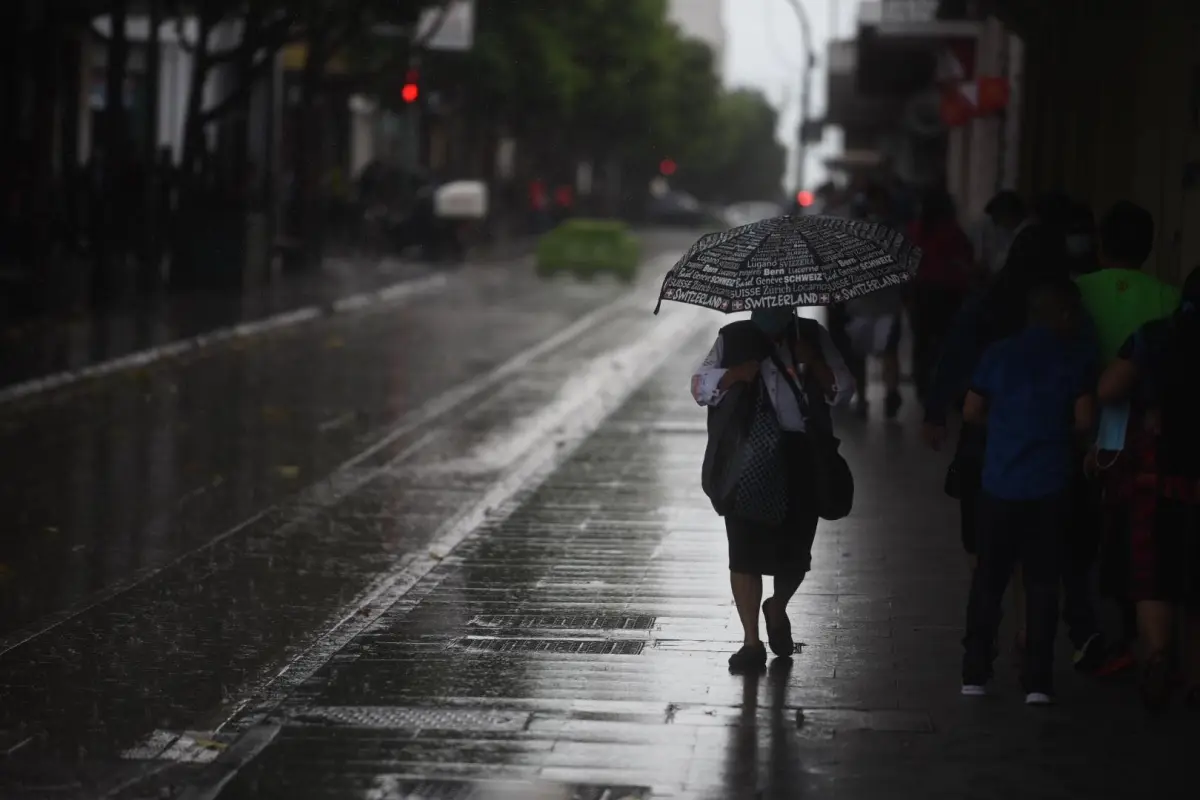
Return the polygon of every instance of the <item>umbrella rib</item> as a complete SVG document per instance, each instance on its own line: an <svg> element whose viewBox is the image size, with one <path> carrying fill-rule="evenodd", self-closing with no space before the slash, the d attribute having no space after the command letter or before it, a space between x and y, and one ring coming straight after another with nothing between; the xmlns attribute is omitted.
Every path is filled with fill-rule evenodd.
<svg viewBox="0 0 1200 800"><path fill-rule="evenodd" d="M812 257L814 268L820 275L823 271L823 267L819 260L811 239L801 225L796 225L793 231L797 237L801 239ZM830 298L832 301L832 292L829 292Z"/></svg>

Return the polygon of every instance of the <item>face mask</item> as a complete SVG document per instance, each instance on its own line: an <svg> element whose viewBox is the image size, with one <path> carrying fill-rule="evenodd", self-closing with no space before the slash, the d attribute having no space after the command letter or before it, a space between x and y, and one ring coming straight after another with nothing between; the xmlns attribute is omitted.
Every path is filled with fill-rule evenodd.
<svg viewBox="0 0 1200 800"><path fill-rule="evenodd" d="M1130 413L1130 405L1128 401L1117 405L1107 405L1102 408L1096 442L1097 450L1118 453L1124 449Z"/></svg>
<svg viewBox="0 0 1200 800"><path fill-rule="evenodd" d="M778 308L753 311L750 319L763 333L772 338L776 338L784 332L794 317L792 309L788 308Z"/></svg>

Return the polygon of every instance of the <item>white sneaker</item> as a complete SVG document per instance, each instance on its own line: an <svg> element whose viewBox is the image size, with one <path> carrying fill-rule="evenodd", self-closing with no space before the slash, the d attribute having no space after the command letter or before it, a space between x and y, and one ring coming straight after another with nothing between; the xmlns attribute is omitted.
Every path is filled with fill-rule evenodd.
<svg viewBox="0 0 1200 800"><path fill-rule="evenodd" d="M1033 706L1047 706L1053 704L1053 699L1049 694L1038 692L1031 692L1026 695L1025 704Z"/></svg>
<svg viewBox="0 0 1200 800"><path fill-rule="evenodd" d="M964 684L961 688L961 693L963 696L974 697L981 697L987 695L986 687L981 685Z"/></svg>

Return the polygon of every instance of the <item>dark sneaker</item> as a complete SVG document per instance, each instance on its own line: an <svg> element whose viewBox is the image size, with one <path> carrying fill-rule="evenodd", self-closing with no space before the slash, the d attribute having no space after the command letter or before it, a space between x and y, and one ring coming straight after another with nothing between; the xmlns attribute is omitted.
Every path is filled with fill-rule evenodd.
<svg viewBox="0 0 1200 800"><path fill-rule="evenodd" d="M786 608L776 608L777 603L774 598L769 598L762 604L762 609L765 620L770 648L775 655L781 658L791 658L794 653L795 647L791 629L791 624L786 612Z"/></svg>
<svg viewBox="0 0 1200 800"><path fill-rule="evenodd" d="M1030 692L1026 694L1025 701L1026 705L1035 706L1049 706L1054 704L1053 696L1049 693L1045 692Z"/></svg>
<svg viewBox="0 0 1200 800"><path fill-rule="evenodd" d="M766 665L767 657L766 647L760 643L756 645L745 645L729 658L729 670L734 673L744 673L764 670Z"/></svg>
<svg viewBox="0 0 1200 800"><path fill-rule="evenodd" d="M1108 659L1108 649L1101 634L1095 633L1087 639L1083 645L1075 651L1073 658L1073 664L1076 671L1084 673L1094 674Z"/></svg>

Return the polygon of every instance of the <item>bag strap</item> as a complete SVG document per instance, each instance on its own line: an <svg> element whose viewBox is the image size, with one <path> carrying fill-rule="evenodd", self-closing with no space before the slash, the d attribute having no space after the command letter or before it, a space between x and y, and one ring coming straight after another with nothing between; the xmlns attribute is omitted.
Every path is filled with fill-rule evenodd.
<svg viewBox="0 0 1200 800"><path fill-rule="evenodd" d="M793 394L806 421L806 430L810 433L823 428L820 421L816 420L811 410L812 406L807 394L797 383L779 358L777 354L773 348L769 357Z"/></svg>
<svg viewBox="0 0 1200 800"><path fill-rule="evenodd" d="M812 405L807 392L794 380L791 372L787 369L778 355L776 346L760 333L769 358L793 394L806 423L806 429L810 434L816 430L821 430L832 436L832 428L816 418L812 410ZM793 333L798 337L808 335L809 331L802 330L802 324L807 321L797 317L793 319L794 325ZM820 345L819 340L816 345Z"/></svg>

